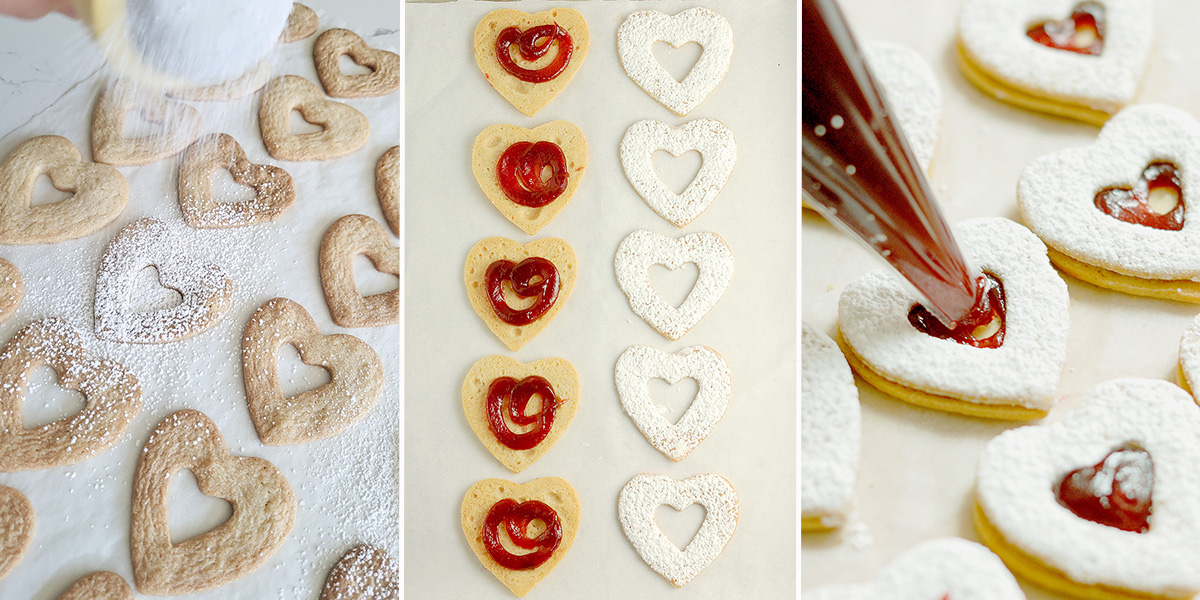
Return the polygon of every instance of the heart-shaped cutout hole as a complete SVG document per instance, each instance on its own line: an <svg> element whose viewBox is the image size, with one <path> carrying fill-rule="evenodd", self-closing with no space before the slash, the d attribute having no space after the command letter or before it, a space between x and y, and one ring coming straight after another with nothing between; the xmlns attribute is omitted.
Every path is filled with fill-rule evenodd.
<svg viewBox="0 0 1200 600"><path fill-rule="evenodd" d="M909 323L919 331L940 339L949 339L959 343L977 348L999 348L1004 343L1006 307L1003 285L998 279L988 273L977 280L977 294L982 300L953 328L949 328L939 320L923 305L917 304L912 307L908 314Z"/></svg>
<svg viewBox="0 0 1200 600"><path fill-rule="evenodd" d="M160 274L157 268L152 265L144 268L135 275L130 288L131 292L128 307L132 312L153 312L172 309L182 304L183 300L182 294L177 290L165 286L161 283Z"/></svg>
<svg viewBox="0 0 1200 600"><path fill-rule="evenodd" d="M367 296L388 292L398 289L398 276L378 270L369 257L364 254L358 254L353 259L353 268L356 287L361 296Z"/></svg>
<svg viewBox="0 0 1200 600"><path fill-rule="evenodd" d="M322 133L326 128L321 124L313 123L305 119L300 110L292 110L289 117L290 134L296 136L313 133Z"/></svg>
<svg viewBox="0 0 1200 600"><path fill-rule="evenodd" d="M1104 20L1105 12L1103 6L1096 2L1087 1L1076 5L1068 18L1060 21L1048 21L1036 24L1030 27L1027 32L1028 37L1040 44L1054 49L1092 56L1097 56L1102 53L1104 44Z"/></svg>
<svg viewBox="0 0 1200 600"><path fill-rule="evenodd" d="M670 423L677 423L691 405L699 393L699 383L692 377L684 377L674 385L661 378L652 378L648 380L647 385L648 392L654 404L655 409Z"/></svg>
<svg viewBox="0 0 1200 600"><path fill-rule="evenodd" d="M707 514L707 510L702 505L694 503L679 511L667 504L660 505L655 512L655 523L665 536L677 547L683 551L698 532Z"/></svg>
<svg viewBox="0 0 1200 600"><path fill-rule="evenodd" d="M86 407L85 397L78 391L59 386L57 373L50 366L42 365L37 367L29 373L25 390L25 398L22 404L22 425L24 429L33 429L80 412Z"/></svg>
<svg viewBox="0 0 1200 600"><path fill-rule="evenodd" d="M51 178L46 173L38 176L34 183L30 205L35 206L51 204L72 198L74 195L74 191L62 190L53 185Z"/></svg>
<svg viewBox="0 0 1200 600"><path fill-rule="evenodd" d="M168 497L168 517L171 544L177 544L208 532L220 526L229 520L233 513L232 506L227 500L206 495L201 492L194 474L189 470L183 469L172 476Z"/></svg>
<svg viewBox="0 0 1200 600"><path fill-rule="evenodd" d="M248 202L254 201L257 197L257 191L251 186L239 183L235 180L228 169L219 168L214 170L210 178L213 196L218 202L225 203Z"/></svg>
<svg viewBox="0 0 1200 600"><path fill-rule="evenodd" d="M332 380L328 370L320 366L310 365L302 361L298 350L294 344L288 343L280 347L277 358L277 366L282 394L283 398L290 398L305 392L327 384Z"/></svg>
<svg viewBox="0 0 1200 600"><path fill-rule="evenodd" d="M695 179L703 165L703 158L698 150L689 150L676 158L664 150L659 150L652 153L651 160L655 172L664 185L671 191L678 195L682 194Z"/></svg>
<svg viewBox="0 0 1200 600"><path fill-rule="evenodd" d="M677 82L682 82L691 71L700 58L703 52L703 47L695 41L690 41L677 48L672 46L666 42L659 40L652 45L652 53L655 58Z"/></svg>
<svg viewBox="0 0 1200 600"><path fill-rule="evenodd" d="M344 75L350 76L359 75L368 75L376 71L372 68L362 65L357 62L348 54L342 54L338 56L338 63L339 71Z"/></svg>
<svg viewBox="0 0 1200 600"><path fill-rule="evenodd" d="M1177 168L1170 162L1153 162L1148 165L1132 187L1109 187L1096 194L1094 203L1097 208L1106 214L1124 222L1170 231L1179 231L1184 227L1185 207L1183 198L1181 178Z"/></svg>
<svg viewBox="0 0 1200 600"><path fill-rule="evenodd" d="M653 264L649 269L649 274L651 285L661 298L670 305L677 308L685 302L699 278L699 268L695 263L688 262L673 271L660 264Z"/></svg>
<svg viewBox="0 0 1200 600"><path fill-rule="evenodd" d="M1130 444L1126 445L1110 453L1095 465L1074 470L1066 475L1060 482L1056 491L1059 504L1067 508L1076 515L1084 519L1126 531L1144 533L1148 531L1152 507L1152 493L1154 485L1154 470L1152 458L1147 451Z"/></svg>

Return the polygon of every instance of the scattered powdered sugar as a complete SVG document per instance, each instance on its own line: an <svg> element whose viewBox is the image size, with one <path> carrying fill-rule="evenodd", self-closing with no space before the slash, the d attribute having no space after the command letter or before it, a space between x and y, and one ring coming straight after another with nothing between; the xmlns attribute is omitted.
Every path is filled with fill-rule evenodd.
<svg viewBox="0 0 1200 600"><path fill-rule="evenodd" d="M850 367L835 342L823 333L802 322L801 329L801 458L801 513L803 518L819 517L823 527L842 526L851 503L858 464L861 433L861 412L858 400L858 392Z"/></svg>
<svg viewBox="0 0 1200 600"><path fill-rule="evenodd" d="M702 102L720 82L729 68L733 50L733 31L727 20L721 15L707 8L695 7L672 16L656 11L639 11L628 16L617 31L618 52L623 66L628 76L653 98L678 115L684 116ZM687 42L695 42L703 47L703 52L691 71L682 82L673 78L652 53L652 45L657 41L663 41L678 49Z"/></svg>
<svg viewBox="0 0 1200 600"><path fill-rule="evenodd" d="M687 226L706 209L720 192L728 180L737 158L737 146L731 130L721 122L713 119L696 119L676 128L656 120L640 120L629 127L622 138L620 149L621 163L626 176L634 188L654 211L677 227ZM652 154L658 150L664 150L677 157L693 149L702 155L702 165L695 177L681 194L676 194L667 187L655 171L652 162Z"/></svg>
<svg viewBox="0 0 1200 600"><path fill-rule="evenodd" d="M921 55L911 48L896 44L878 41L865 43L864 56L876 83L880 85L897 124L902 131L922 168L928 171L932 161L938 137L938 125L942 104L940 88L931 66Z"/></svg>

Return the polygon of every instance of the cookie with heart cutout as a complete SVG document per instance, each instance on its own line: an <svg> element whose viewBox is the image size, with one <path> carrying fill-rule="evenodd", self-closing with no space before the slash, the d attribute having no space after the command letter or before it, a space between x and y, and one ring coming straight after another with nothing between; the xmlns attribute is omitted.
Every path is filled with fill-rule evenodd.
<svg viewBox="0 0 1200 600"><path fill-rule="evenodd" d="M721 81L728 70L733 52L733 29L722 15L705 7L694 7L672 16L656 11L639 11L628 16L622 23L617 32L618 53L627 75L650 96L677 115L684 116L705 100ZM694 41L703 48L701 56L683 81L676 80L662 65L652 53L652 47L658 40L677 48Z"/></svg>
<svg viewBox="0 0 1200 600"><path fill-rule="evenodd" d="M484 479L473 485L464 496L461 508L461 524L467 542L481 563L516 596L523 597L559 564L570 549L580 527L581 509L578 494L566 480L558 477L544 477L522 484L500 479ZM529 526L535 519L544 523L540 532Z"/></svg>
<svg viewBox="0 0 1200 600"><path fill-rule="evenodd" d="M978 331L948 330L919 303L919 296L892 271L874 271L848 284L839 300L839 329L844 353L852 368L869 383L898 399L929 408L994 419L1023 420L1042 418L1053 405L1066 354L1069 298L1066 285L1051 266L1044 245L1029 230L1005 218L970 219L954 229L966 262L983 273L979 280L987 294L992 320Z"/></svg>
<svg viewBox="0 0 1200 600"><path fill-rule="evenodd" d="M728 181L737 158L737 145L729 128L719 121L712 119L697 119L675 128L660 121L644 120L633 124L625 132L619 149L623 171L633 187L654 211L677 227L684 228L706 210ZM677 157L689 151L697 151L702 157L701 168L682 193L677 194L668 188L655 171L652 161L653 153L660 150Z"/></svg>
<svg viewBox="0 0 1200 600"><path fill-rule="evenodd" d="M490 202L510 221L531 236L559 215L578 190L588 164L587 142L581 130L571 122L560 120L546 123L532 129L506 124L489 126L477 136L472 146L472 170L477 182ZM547 167L551 170L547 177L542 173Z"/></svg>
<svg viewBox="0 0 1200 600"><path fill-rule="evenodd" d="M678 340L694 327L719 302L731 280L734 266L732 252L720 236L712 232L693 233L675 239L647 230L638 230L628 235L619 245L613 262L619 286L627 297L632 311L670 340ZM654 289L649 278L650 266L657 264L674 271L689 262L697 265L699 273L693 288L679 307L670 306Z"/></svg>
<svg viewBox="0 0 1200 600"><path fill-rule="evenodd" d="M401 84L401 66L399 57L396 53L370 47L358 34L346 29L335 28L324 31L316 40L313 50L317 75L329 97L344 98L355 98L383 96L397 90ZM347 55L355 64L370 69L369 73L347 75L340 70L339 58Z"/></svg>
<svg viewBox="0 0 1200 600"><path fill-rule="evenodd" d="M801 495L801 532L829 530L843 525L851 507L858 464L861 435L861 411L853 375L839 346L828 336L802 321L801 332Z"/></svg>
<svg viewBox="0 0 1200 600"><path fill-rule="evenodd" d="M882 598L900 600L1025 600L1025 595L1012 575L997 556L980 544L959 538L938 538L921 543L901 554L867 583L832 585L803 591L806 600L876 600Z"/></svg>
<svg viewBox="0 0 1200 600"><path fill-rule="evenodd" d="M933 159L938 137L938 126L942 103L940 87L930 64L920 54L910 47L888 42L872 41L863 45L864 58L870 69L876 83L881 87L897 126L902 131L921 167L928 173Z"/></svg>
<svg viewBox="0 0 1200 600"><path fill-rule="evenodd" d="M154 91L119 81L107 85L100 93L93 111L91 135L93 161L116 166L133 166L147 164L178 154L199 137L203 130L201 114L194 107L165 98L159 90ZM148 127L148 131L136 137L126 136L126 120L135 112Z"/></svg>
<svg viewBox="0 0 1200 600"><path fill-rule="evenodd" d="M121 576L112 572L102 571L91 573L75 581L63 594L59 596L57 600L135 600L134 592Z"/></svg>
<svg viewBox="0 0 1200 600"><path fill-rule="evenodd" d="M31 544L35 521L33 506L25 496L14 488L0 485L0 580L8 575L20 562Z"/></svg>
<svg viewBox="0 0 1200 600"><path fill-rule="evenodd" d="M632 346L622 353L616 362L615 373L616 388L623 408L649 442L657 449L673 461L681 461L709 435L727 409L732 391L732 379L728 365L722 356L713 349L702 346L692 346L671 354L646 346ZM674 424L664 417L663 408L653 402L648 389L649 379L660 378L673 386L686 377L695 380L698 386L697 393L682 416Z"/></svg>
<svg viewBox="0 0 1200 600"><path fill-rule="evenodd" d="M58 136L39 136L23 142L0 163L0 244L32 244L53 243L87 236L113 221L124 209L128 201L128 183L120 171L108 165L83 161L80 152L68 139ZM47 175L56 189L73 193L72 197L51 203L32 206L35 182L42 175Z"/></svg>
<svg viewBox="0 0 1200 600"><path fill-rule="evenodd" d="M323 291L334 322L342 327L381 327L399 323L399 288L363 297L359 292L354 279L354 258L359 255L365 255L379 272L400 276L400 250L392 245L387 233L377 221L364 215L348 215L338 219L326 232L322 239L319 252L319 269Z"/></svg>
<svg viewBox="0 0 1200 600"><path fill-rule="evenodd" d="M297 303L285 298L275 298L263 304L252 314L245 327L242 339L242 361L248 408L260 440L267 445L297 444L327 438L339 433L363 418L373 407L383 392L385 376L381 360L371 346L356 337L345 334L322 335L308 312ZM283 396L278 369L278 351L285 344L292 344L297 350L303 363L324 368L331 378L328 383L292 396Z"/></svg>
<svg viewBox="0 0 1200 600"><path fill-rule="evenodd" d="M1127 107L1106 123L1091 146L1065 150L1036 159L1022 171L1018 186L1018 203L1024 222L1049 246L1051 259L1061 271L1094 285L1136 295L1200 303L1200 201L1190 195L1192 190L1200 189L1200 124L1189 113L1170 107L1150 104Z"/></svg>
<svg viewBox="0 0 1200 600"><path fill-rule="evenodd" d="M270 61L265 59L235 79L218 83L200 86L180 86L168 88L166 92L168 96L191 101L211 101L222 102L245 97L263 88L271 78L272 71Z"/></svg>
<svg viewBox="0 0 1200 600"><path fill-rule="evenodd" d="M204 262L186 251L177 232L158 219L143 218L122 228L106 249L97 273L94 309L96 336L103 340L131 343L168 343L192 336L211 328L230 307L234 284L223 268L216 264ZM175 290L182 296L181 302L173 307L139 312L131 305L136 277L143 269L152 266L157 269L160 283L165 287Z"/></svg>
<svg viewBox="0 0 1200 600"><path fill-rule="evenodd" d="M269 153L274 159L296 161L327 160L352 154L364 146L370 135L369 122L363 114L349 105L326 99L321 89L307 79L294 75L283 75L269 82L259 104L259 123L263 141ZM319 132L292 133L291 113L298 110L305 121L322 128Z"/></svg>
<svg viewBox="0 0 1200 600"><path fill-rule="evenodd" d="M1134 99L1148 58L1153 34L1153 3L1142 0L969 0L959 14L957 42L959 65L966 78L985 93L1022 108L1078 120L1098 126Z"/></svg>
<svg viewBox="0 0 1200 600"><path fill-rule="evenodd" d="M134 476L130 543L135 586L140 593L151 595L182 595L215 588L243 577L266 563L283 544L295 523L297 500L288 481L276 467L264 459L232 455L215 424L203 413L193 410L180 410L167 416L156 425L142 450ZM177 543L172 543L167 516L168 493L173 476L183 468L192 472L202 493L224 499L232 505L234 511L227 521L210 531Z"/></svg>
<svg viewBox="0 0 1200 600"><path fill-rule="evenodd" d="M293 3L293 8L289 14L286 26L279 39L279 43L289 43L302 40L314 34L319 27L319 17L314 10L300 3Z"/></svg>
<svg viewBox="0 0 1200 600"><path fill-rule="evenodd" d="M545 455L566 432L578 410L581 398L579 374L570 362L561 358L547 358L524 364L502 355L492 355L479 360L470 369L463 383L461 395L463 410L471 429L492 455L513 473L519 473Z"/></svg>
<svg viewBox="0 0 1200 600"><path fill-rule="evenodd" d="M1200 537L1195 533L1200 520L1200 481L1195 466L1200 459L1200 409L1188 394L1168 382L1157 380L1121 379L1102 383L1085 392L1077 408L1052 423L1007 431L990 441L980 455L974 513L976 527L983 542L996 552L1016 575L1049 589L1076 597L1102 599L1181 599L1200 594Z"/></svg>
<svg viewBox="0 0 1200 600"><path fill-rule="evenodd" d="M400 155L399 146L392 146L382 155L376 165L376 193L386 222L394 235L400 236L400 200L401 196L400 171Z"/></svg>
<svg viewBox="0 0 1200 600"><path fill-rule="evenodd" d="M624 533L645 563L676 587L683 587L717 559L734 534L739 516L738 497L730 482L718 475L707 473L680 480L661 475L638 474L621 489L618 500L618 514ZM680 512L692 504L701 504L706 510L704 521L692 539L682 551L665 535L655 522L654 513L659 506L668 505Z"/></svg>
<svg viewBox="0 0 1200 600"><path fill-rule="evenodd" d="M36 470L80 463L106 450L121 440L126 430L142 407L142 388L136 376L121 363L93 357L84 346L80 332L61 319L49 318L29 324L16 333L0 350L0 472ZM21 406L30 371L44 365L55 370L59 386L79 392L84 398L84 408L76 413L31 429L23 427Z"/></svg>
<svg viewBox="0 0 1200 600"><path fill-rule="evenodd" d="M178 200L186 223L197 228L227 228L254 225L278 219L295 201L295 190L291 176L283 168L250 162L242 148L233 137L226 134L210 134L199 139L185 150L180 159L177 184ZM255 198L236 202L226 202L217 199L213 191L212 176L219 169L226 169L236 183L255 189Z"/></svg>
<svg viewBox="0 0 1200 600"><path fill-rule="evenodd" d="M590 36L586 20L577 10L566 8L556 8L533 14L507 9L496 10L483 17L475 30L473 43L476 62L489 84L519 111L531 117L551 102L572 80L584 62L590 45Z"/></svg>
<svg viewBox="0 0 1200 600"><path fill-rule="evenodd" d="M544 330L563 308L573 290L578 273L578 261L573 248L564 240L557 238L545 238L524 244L502 237L491 237L480 241L469 251L464 270L466 289L473 308L493 333L514 353Z"/></svg>
<svg viewBox="0 0 1200 600"><path fill-rule="evenodd" d="M371 545L363 544L350 549L334 566L327 575L319 600L400 600L400 576L398 566L386 550Z"/></svg>

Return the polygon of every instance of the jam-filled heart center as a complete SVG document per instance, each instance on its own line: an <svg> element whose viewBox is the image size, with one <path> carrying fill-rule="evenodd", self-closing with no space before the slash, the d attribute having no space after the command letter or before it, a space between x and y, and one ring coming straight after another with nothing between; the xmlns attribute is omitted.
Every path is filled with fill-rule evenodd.
<svg viewBox="0 0 1200 600"><path fill-rule="evenodd" d="M531 324L547 312L557 299L561 287L558 270L551 261L541 257L529 257L516 264L508 260L498 260L491 263L485 273L488 300L496 316L502 321L510 325L521 326ZM514 309L508 303L505 296L505 283L509 284L512 292L519 298L534 298L533 304L524 309Z"/></svg>
<svg viewBox="0 0 1200 600"><path fill-rule="evenodd" d="M1141 533L1148 531L1151 511L1154 477L1152 460L1148 451L1129 445L1112 452L1097 464L1072 471L1065 476L1057 487L1058 502L1080 518L1127 531Z"/></svg>
<svg viewBox="0 0 1200 600"><path fill-rule="evenodd" d="M562 524L555 510L541 501L533 500L519 503L512 499L506 498L494 503L485 518L482 534L483 544L488 554L500 565L510 570L525 570L535 568L548 560L562 540ZM528 553L514 553L503 545L501 532L502 528L511 544ZM541 531L534 533L540 523Z"/></svg>
<svg viewBox="0 0 1200 600"><path fill-rule="evenodd" d="M522 32L518 27L512 26L502 30L496 40L496 54L499 62L505 71L521 80L532 83L540 83L552 80L564 71L572 56L572 39L566 29L556 24L549 24L529 28ZM517 64L511 52L514 43L521 59L527 62L535 62L547 56L552 46L557 45L557 53L549 63L539 69L527 69Z"/></svg>
<svg viewBox="0 0 1200 600"><path fill-rule="evenodd" d="M511 377L498 377L489 385L485 408L489 428L501 444L514 450L526 450L535 447L547 437L553 424L558 403L551 385L547 380L539 376L530 376L518 381ZM527 430L519 433L510 428L508 422ZM530 412L531 399L538 402L537 408Z"/></svg>
<svg viewBox="0 0 1200 600"><path fill-rule="evenodd" d="M1155 162L1149 164L1132 188L1114 187L1103 189L1095 197L1095 206L1106 214L1125 222L1164 230L1177 231L1183 228L1185 207L1181 180L1178 169L1170 162Z"/></svg>
<svg viewBox="0 0 1200 600"><path fill-rule="evenodd" d="M1006 311L1005 296L1002 283L990 274L985 274L977 280L977 296L981 299L966 317L961 320L952 328L944 324L925 307L919 304L913 305L908 314L909 323L919 331L940 339L948 339L966 345L978 348L999 348L1003 343L1006 329L1005 322Z"/></svg>
<svg viewBox="0 0 1200 600"><path fill-rule="evenodd" d="M1051 48L1095 57L1102 53L1104 42L1104 8L1098 3L1089 1L1077 5L1068 18L1060 21L1048 21L1034 25L1028 29L1027 36L1038 43Z"/></svg>
<svg viewBox="0 0 1200 600"><path fill-rule="evenodd" d="M500 185L506 197L517 204L532 208L542 207L552 202L560 196L567 187L569 177L565 154L557 144L547 141L533 142L517 142L508 147L497 162L497 171Z"/></svg>

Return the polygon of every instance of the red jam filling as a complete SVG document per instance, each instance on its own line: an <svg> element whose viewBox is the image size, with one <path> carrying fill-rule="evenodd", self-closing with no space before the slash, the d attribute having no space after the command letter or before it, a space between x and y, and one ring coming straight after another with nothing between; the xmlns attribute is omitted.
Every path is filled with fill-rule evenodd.
<svg viewBox="0 0 1200 600"><path fill-rule="evenodd" d="M1051 48L1087 55L1097 56L1101 54L1103 47L1103 32L1104 8L1096 2L1083 2L1075 7L1070 17L1062 21L1050 21L1033 26L1027 31L1027 35L1036 42Z"/></svg>
<svg viewBox="0 0 1200 600"><path fill-rule="evenodd" d="M510 570L525 570L535 568L548 560L562 540L562 526L556 512L546 504L535 500L518 503L514 500L505 498L495 503L486 515L482 532L482 540L488 554L500 565ZM519 548L533 551L525 554L513 554L502 545L500 539L500 528L502 524L513 544ZM536 536L530 537L527 529L533 520L540 520L546 528Z"/></svg>
<svg viewBox="0 0 1200 600"><path fill-rule="evenodd" d="M986 274L977 280L978 296L980 300L967 316L952 330L939 320L924 306L917 304L910 309L908 319L911 325L919 331L940 339L950 339L959 343L978 348L998 348L1003 344L1005 329L1005 298L1002 284L992 276Z"/></svg>
<svg viewBox="0 0 1200 600"><path fill-rule="evenodd" d="M490 384L485 407L489 428L501 444L514 450L525 450L535 447L548 435L554 420L556 406L556 400L553 389L547 380L539 376L530 376L518 381L511 377L499 377ZM535 428L523 433L514 433L505 422L505 414L515 425L526 426L536 424ZM530 400L536 395L541 399L540 409L532 415L527 415L526 410Z"/></svg>
<svg viewBox="0 0 1200 600"><path fill-rule="evenodd" d="M1111 453L1094 466L1082 468L1067 474L1058 486L1057 494L1059 503L1081 518L1126 531L1141 533L1148 531L1153 483L1153 467L1150 455L1144 450L1130 446L1126 446Z"/></svg>
<svg viewBox="0 0 1200 600"><path fill-rule="evenodd" d="M498 176L501 188L508 198L519 205L534 208L542 207L552 202L563 193L567 186L568 174L565 155L557 144L547 141L533 142L518 142L511 145L501 156L497 165ZM551 171L549 177L543 179L543 172L548 166Z"/></svg>
<svg viewBox="0 0 1200 600"><path fill-rule="evenodd" d="M1105 213L1119 220L1135 224L1164 230L1175 231L1182 229L1184 222L1184 204L1180 177L1177 169L1173 164L1165 162L1155 162L1148 165L1132 189L1115 187L1100 191L1095 197L1095 206ZM1151 200L1157 195L1175 203L1165 213L1155 209Z"/></svg>
<svg viewBox="0 0 1200 600"><path fill-rule="evenodd" d="M516 264L507 260L498 260L490 264L486 271L485 276L488 299L495 313L500 320L510 325L521 326L527 325L535 321L548 311L556 300L560 289L558 269L548 260L540 257L529 257ZM519 310L511 308L506 302L503 285L505 281L510 282L513 292L521 298L536 297L535 302L527 308Z"/></svg>
<svg viewBox="0 0 1200 600"><path fill-rule="evenodd" d="M496 41L496 51L498 60L505 71L521 80L532 83L540 83L552 80L564 71L570 60L572 53L572 40L567 30L556 24L549 24L529 28L523 32L514 26L502 30ZM526 69L518 65L512 56L510 49L512 45L516 44L521 58L526 61L533 62L545 56L552 45L557 42L558 48L557 54L553 61L539 69Z"/></svg>

